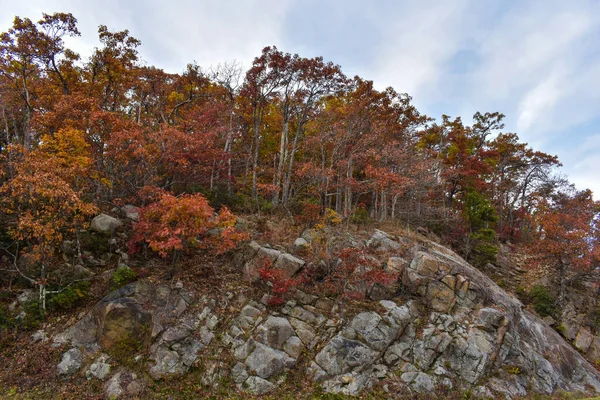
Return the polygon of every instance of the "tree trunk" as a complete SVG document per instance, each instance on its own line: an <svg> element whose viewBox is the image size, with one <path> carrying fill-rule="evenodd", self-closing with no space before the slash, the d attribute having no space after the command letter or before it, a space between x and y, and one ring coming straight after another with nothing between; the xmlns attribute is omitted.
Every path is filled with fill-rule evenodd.
<svg viewBox="0 0 600 400"><path fill-rule="evenodd" d="M257 182L257 173L259 153L260 132L261 118L261 111L258 109L255 111L254 136L253 150L254 152L252 160L252 196L254 201L257 202L258 201Z"/></svg>
<svg viewBox="0 0 600 400"><path fill-rule="evenodd" d="M275 180L275 184L277 188L273 198L273 205L278 205L281 193L281 186L283 174L284 166L286 164L287 158L288 135L289 133L289 121L286 119L283 124L283 127L281 135L279 153L279 157L276 174Z"/></svg>

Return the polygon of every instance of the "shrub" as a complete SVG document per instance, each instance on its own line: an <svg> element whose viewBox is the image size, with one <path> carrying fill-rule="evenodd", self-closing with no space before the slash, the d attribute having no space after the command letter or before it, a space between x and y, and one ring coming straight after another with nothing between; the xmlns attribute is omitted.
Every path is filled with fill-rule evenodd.
<svg viewBox="0 0 600 400"><path fill-rule="evenodd" d="M48 308L52 310L68 310L74 307L88 296L90 291L90 281L81 281L83 282L78 282L68 287L57 293L50 295L48 301Z"/></svg>
<svg viewBox="0 0 600 400"><path fill-rule="evenodd" d="M23 305L23 310L25 313L24 319L16 321L20 328L27 330L31 330L38 329L45 317L45 311L41 308L38 299L26 302Z"/></svg>
<svg viewBox="0 0 600 400"><path fill-rule="evenodd" d="M147 243L151 249L164 258L169 253L176 255L177 251L199 248L210 250L216 254L220 254L230 250L236 246L238 242L247 239L248 235L235 229L236 217L225 207L221 208L217 216L205 197L199 194L175 196L169 193L155 189L158 200L141 209L139 222L134 225L134 234L128 245L130 252L134 253L141 243Z"/></svg>
<svg viewBox="0 0 600 400"><path fill-rule="evenodd" d="M119 266L114 272L111 279L112 282L111 286L113 290L117 289L123 286L136 280L137 278L137 273L127 266Z"/></svg>
<svg viewBox="0 0 600 400"><path fill-rule="evenodd" d="M368 222L369 218L369 214L367 210L364 206L359 206L359 207L355 209L354 213L352 214L349 221L355 224L364 224Z"/></svg>
<svg viewBox="0 0 600 400"><path fill-rule="evenodd" d="M493 263L497 261L498 248L495 244L495 231L492 229L481 229L476 233L469 234L469 237L472 242L472 252L470 255L469 260L474 265L478 267L484 266L488 263Z"/></svg>
<svg viewBox="0 0 600 400"><path fill-rule="evenodd" d="M0 305L0 330L4 329L8 329L13 327L15 326L15 322L13 318L11 318L10 314L6 308L2 305Z"/></svg>
<svg viewBox="0 0 600 400"><path fill-rule="evenodd" d="M555 305L556 301L554 297L546 287L541 285L537 285L531 288L529 293L529 297L534 308L537 313L542 317L555 315L556 311L556 307Z"/></svg>
<svg viewBox="0 0 600 400"><path fill-rule="evenodd" d="M311 227L319 222L320 216L321 206L315 202L307 201L303 201L300 205L297 215L295 215L294 220L295 224L306 227Z"/></svg>
<svg viewBox="0 0 600 400"><path fill-rule="evenodd" d="M272 296L269 300L269 305L280 305L284 303L286 294L292 290L305 282L305 278L301 275L297 277L289 278L285 278L283 270L274 268L270 259L266 258L260 261L260 267L258 270L261 279L271 287L271 294Z"/></svg>
<svg viewBox="0 0 600 400"><path fill-rule="evenodd" d="M590 325L594 331L594 332L599 333L600 331L600 306L597 306L591 310L589 314Z"/></svg>

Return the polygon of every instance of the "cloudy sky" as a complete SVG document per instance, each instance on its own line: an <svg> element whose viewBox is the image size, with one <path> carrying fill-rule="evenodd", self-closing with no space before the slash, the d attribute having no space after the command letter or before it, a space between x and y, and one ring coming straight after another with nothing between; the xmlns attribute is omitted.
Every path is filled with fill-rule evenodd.
<svg viewBox="0 0 600 400"><path fill-rule="evenodd" d="M21 2L0 0L0 31L7 31L15 14L37 20L43 12L72 12L78 20L82 36L68 44L85 57L97 43L97 26L104 23L112 30L129 29L132 35L142 41L141 54L146 62L172 72L181 72L188 62L195 61L207 68L220 62L236 60L246 65L267 45L275 45L281 50L307 57L320 56L341 65L345 73L373 80L378 87L393 86L397 91L409 93L422 113L438 118L443 114L463 117L467 122L475 111L500 111L507 115L505 130L514 132L536 149L558 155L564 165L563 171L580 188L591 188L600 199L600 0L449 0L427 1L392 0L365 1L351 0L198 0L194 1L130 0L79 1L73 0L30 0Z"/></svg>

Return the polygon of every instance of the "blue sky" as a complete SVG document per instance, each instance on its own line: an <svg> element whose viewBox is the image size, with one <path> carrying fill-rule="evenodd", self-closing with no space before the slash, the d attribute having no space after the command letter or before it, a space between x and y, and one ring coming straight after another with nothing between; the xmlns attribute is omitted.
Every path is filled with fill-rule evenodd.
<svg viewBox="0 0 600 400"><path fill-rule="evenodd" d="M283 0L121 1L31 0L23 2L0 0L0 32L8 28L14 15L39 19L42 12L69 11L78 18L82 37L70 42L70 46L85 56L97 45L96 28L101 23L114 30L129 29L132 35L142 41L141 55L148 63L172 72L181 72L187 63L195 60L205 68L234 59L246 65L267 45L275 45L281 50L309 57L321 55L327 60L341 65L345 73L373 80L378 87L393 86L397 91L409 93L420 111L438 119L443 114L463 117L467 122L475 111L499 111L507 115L505 131L514 132L536 149L558 155L564 165L562 171L580 188L591 188L600 199L600 0L449 0L427 1Z"/></svg>

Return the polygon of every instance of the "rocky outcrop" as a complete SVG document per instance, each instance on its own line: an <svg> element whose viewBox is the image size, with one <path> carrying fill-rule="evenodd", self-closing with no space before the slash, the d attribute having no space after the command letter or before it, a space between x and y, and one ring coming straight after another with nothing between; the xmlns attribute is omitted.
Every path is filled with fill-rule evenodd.
<svg viewBox="0 0 600 400"><path fill-rule="evenodd" d="M559 390L594 393L600 391L600 375L573 347L539 318L525 310L522 304L453 252L433 242L424 241L417 243L406 238L399 239L380 231L368 242L377 254L386 256L379 262L384 268L399 274L404 296L372 301L364 308L348 310L345 305L326 297L299 291L284 306L268 309L263 303L229 294L213 299L199 299L181 288L157 287L143 281L129 285L103 299L87 316L56 339L57 343L70 342L74 347L65 354L62 370L68 370L77 349L95 359L87 369L86 376L106 380L106 393L138 393L147 385L140 376L118 367L116 360L98 354L100 350L110 352L117 338L132 337L145 344L146 357L139 361L151 379L157 380L186 373L192 366L203 361L203 385L218 385L220 378L227 376L240 390L258 396L274 391L285 381L292 370L301 373L328 392L357 395L377 386L389 392L390 397L414 393L430 393L439 389L464 391L469 390L482 397L513 398L533 393L551 394ZM250 275L256 260L265 256L291 277L304 264L288 253L251 243L241 256L243 270ZM580 332L578 342L581 347L594 346L589 337Z"/></svg>
<svg viewBox="0 0 600 400"><path fill-rule="evenodd" d="M243 266L243 271L246 278L250 281L256 281L260 276L259 268L268 267L272 267L281 271L283 279L289 279L302 269L305 264L304 260L285 252L268 247L264 247L253 241L243 247L245 248L237 254L237 264Z"/></svg>

